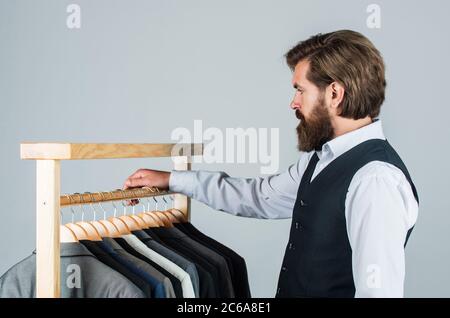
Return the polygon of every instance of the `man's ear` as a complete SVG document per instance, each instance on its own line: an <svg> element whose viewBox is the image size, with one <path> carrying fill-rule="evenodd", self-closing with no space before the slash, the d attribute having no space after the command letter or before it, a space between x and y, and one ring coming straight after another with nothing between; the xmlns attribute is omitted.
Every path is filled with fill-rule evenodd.
<svg viewBox="0 0 450 318"><path fill-rule="evenodd" d="M339 108L342 102L344 97L345 91L344 87L339 83L337 82L332 82L328 87L330 91L331 95L330 107L338 114L342 111Z"/></svg>

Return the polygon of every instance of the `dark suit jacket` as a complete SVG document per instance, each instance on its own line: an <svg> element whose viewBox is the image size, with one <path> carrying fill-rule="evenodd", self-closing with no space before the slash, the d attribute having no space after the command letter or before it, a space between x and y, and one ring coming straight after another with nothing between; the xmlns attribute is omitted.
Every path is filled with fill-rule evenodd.
<svg viewBox="0 0 450 318"><path fill-rule="evenodd" d="M201 232L190 223L179 223L174 225L186 234L192 238L214 250L218 253L226 257L231 263L231 277L236 297L243 298L251 298L250 288L248 278L247 267L244 258L226 246L207 236Z"/></svg>

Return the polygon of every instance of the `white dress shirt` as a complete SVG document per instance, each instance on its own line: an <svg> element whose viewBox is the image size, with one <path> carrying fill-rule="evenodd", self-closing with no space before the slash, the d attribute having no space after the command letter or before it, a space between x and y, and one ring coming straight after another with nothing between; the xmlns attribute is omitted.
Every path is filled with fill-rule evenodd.
<svg viewBox="0 0 450 318"><path fill-rule="evenodd" d="M350 184L345 202L345 212L347 232L352 251L352 271L356 290L355 297L403 297L403 289L405 273L405 263L404 244L408 230L415 224L418 214L418 204L414 197L411 187L401 170L390 164L378 161L372 161L357 171ZM199 171L172 171L169 183L169 190L182 193L215 209L238 216L268 219L276 219L291 218L300 182L309 161L314 152L301 152L298 161L290 166L285 172L265 177L245 178L230 177L225 172ZM340 136L326 143L317 154L319 159L311 180L332 161L348 150L369 139L384 139L381 120L377 120L370 124Z"/></svg>

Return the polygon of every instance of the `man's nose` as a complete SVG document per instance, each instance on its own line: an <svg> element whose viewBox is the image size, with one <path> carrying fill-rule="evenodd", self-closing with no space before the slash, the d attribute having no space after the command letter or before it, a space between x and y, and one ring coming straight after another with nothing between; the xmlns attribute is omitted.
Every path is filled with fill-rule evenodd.
<svg viewBox="0 0 450 318"><path fill-rule="evenodd" d="M294 99L291 101L290 106L291 109L295 110L300 108L300 103L296 100L295 96Z"/></svg>
<svg viewBox="0 0 450 318"><path fill-rule="evenodd" d="M290 104L290 108L294 110L299 109L300 107L300 103L298 98L297 97L297 93L296 93L293 98Z"/></svg>
<svg viewBox="0 0 450 318"><path fill-rule="evenodd" d="M294 110L298 108L298 104L297 106L294 100L292 102L291 100L290 107L293 111Z"/></svg>

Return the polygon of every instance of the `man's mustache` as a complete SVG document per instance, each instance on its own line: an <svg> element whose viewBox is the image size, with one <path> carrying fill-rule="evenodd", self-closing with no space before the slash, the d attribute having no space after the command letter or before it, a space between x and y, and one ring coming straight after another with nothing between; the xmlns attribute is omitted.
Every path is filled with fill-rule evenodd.
<svg viewBox="0 0 450 318"><path fill-rule="evenodd" d="M298 109L295 111L295 114L297 118L298 119L300 120L304 120L304 117Z"/></svg>

